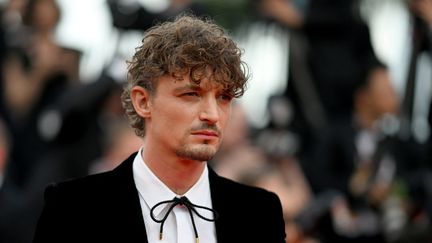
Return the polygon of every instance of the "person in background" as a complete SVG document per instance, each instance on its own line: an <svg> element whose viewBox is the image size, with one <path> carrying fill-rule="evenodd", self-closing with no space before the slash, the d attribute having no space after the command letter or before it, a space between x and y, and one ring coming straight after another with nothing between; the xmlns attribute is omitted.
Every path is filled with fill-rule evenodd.
<svg viewBox="0 0 432 243"><path fill-rule="evenodd" d="M55 0L28 0L23 8L22 22L20 30L8 35L8 47L1 66L3 98L4 108L4 116L13 141L11 148L11 157L14 162L8 167L8 177L20 188L25 188L38 159L44 155L48 147L47 143L39 131L38 124L42 112L56 101L69 86L69 81L62 66L63 58L62 49L54 40L54 32L61 16L60 8Z"/></svg>
<svg viewBox="0 0 432 243"><path fill-rule="evenodd" d="M40 171L41 161L51 147L40 131L40 122L42 115L69 87L69 82L63 61L66 61L63 50L54 39L54 33L61 16L60 9L55 0L10 0L2 11L2 26L5 30L5 49L2 58L0 75L1 83L0 107L1 116L5 122L6 129L10 135L10 147L9 160L4 172L4 182L0 192L0 242L26 243L31 241L35 225L42 206L42 201L40 197L44 187L40 187L39 180L50 180L51 170L56 170L57 166L49 166L48 170ZM49 130L54 131L56 126L50 126Z"/></svg>
<svg viewBox="0 0 432 243"><path fill-rule="evenodd" d="M327 224L333 233L328 232L324 237L324 242L362 242L366 240L373 242L383 242L386 233L384 218L387 203L397 177L397 164L392 146L383 129L383 121L398 114L399 104L387 67L383 64L374 60L365 65L365 82L357 88L353 99L354 111L351 124L340 124L334 123L321 137L318 141L313 154L314 158L311 164L315 165L313 173L308 172L308 177L316 198L328 197L330 200L323 200L329 205L321 207L327 208L332 224Z"/></svg>
<svg viewBox="0 0 432 243"><path fill-rule="evenodd" d="M142 147L112 171L50 185L45 192L45 205L34 236L34 242L180 242L270 242L285 242L284 222L281 203L276 194L260 189L243 185L219 176L206 165L219 149L231 111L232 99L243 95L248 75L245 65L241 60L241 51L224 30L210 20L202 20L187 14L149 29L129 64L128 83L122 96L123 106L137 135L142 138Z"/></svg>

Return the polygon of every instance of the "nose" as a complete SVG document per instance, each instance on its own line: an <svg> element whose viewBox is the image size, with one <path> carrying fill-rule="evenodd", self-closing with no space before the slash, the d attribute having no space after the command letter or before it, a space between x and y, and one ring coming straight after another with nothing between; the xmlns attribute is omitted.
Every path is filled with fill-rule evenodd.
<svg viewBox="0 0 432 243"><path fill-rule="evenodd" d="M210 124L214 124L218 122L220 117L218 103L216 98L214 97L208 97L204 99L202 99L201 111L199 116L200 120L206 122Z"/></svg>

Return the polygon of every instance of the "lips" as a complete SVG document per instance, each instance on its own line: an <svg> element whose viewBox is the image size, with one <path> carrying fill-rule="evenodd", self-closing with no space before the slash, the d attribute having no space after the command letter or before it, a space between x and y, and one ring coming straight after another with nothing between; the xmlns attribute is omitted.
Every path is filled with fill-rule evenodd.
<svg viewBox="0 0 432 243"><path fill-rule="evenodd" d="M198 131L195 131L190 134L195 135L202 136L211 137L219 137L219 135L216 131L208 130L202 130Z"/></svg>

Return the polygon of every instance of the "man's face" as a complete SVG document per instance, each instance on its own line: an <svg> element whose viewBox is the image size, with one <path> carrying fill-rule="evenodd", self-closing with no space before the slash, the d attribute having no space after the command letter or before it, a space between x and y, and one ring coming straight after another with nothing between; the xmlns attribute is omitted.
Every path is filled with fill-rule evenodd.
<svg viewBox="0 0 432 243"><path fill-rule="evenodd" d="M170 76L164 76L159 79L156 90L150 99L150 114L146 121L146 141L154 142L159 146L159 151L172 152L182 159L202 161L207 161L212 158L219 148L227 121L230 118L232 98L219 86L208 79L204 78L199 85L191 82L188 76L184 76L182 80L178 80Z"/></svg>

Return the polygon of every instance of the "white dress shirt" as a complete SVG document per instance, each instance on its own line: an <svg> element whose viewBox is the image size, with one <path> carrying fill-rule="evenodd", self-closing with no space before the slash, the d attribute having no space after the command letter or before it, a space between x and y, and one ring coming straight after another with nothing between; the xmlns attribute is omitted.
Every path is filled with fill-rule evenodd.
<svg viewBox="0 0 432 243"><path fill-rule="evenodd" d="M166 186L150 169L143 160L142 155L142 147L134 160L133 165L133 175L136 187L139 193L140 203L145 224L148 241L150 243L196 243L195 235L189 213L186 207L179 205L175 206L164 223L163 234L163 239L158 238L161 224L156 222L151 218L150 213L151 208L156 204L162 201L171 200L175 197L185 196L194 204L210 208L212 208L212 204L210 190L208 175L208 169L206 166L197 183L183 195L177 195ZM205 221L193 213L194 218L200 242L205 243L216 243L216 232L214 222ZM166 213L171 204L163 204L154 209L154 215L157 219L161 219ZM195 209L202 215L208 218L213 218L213 213L207 210Z"/></svg>

